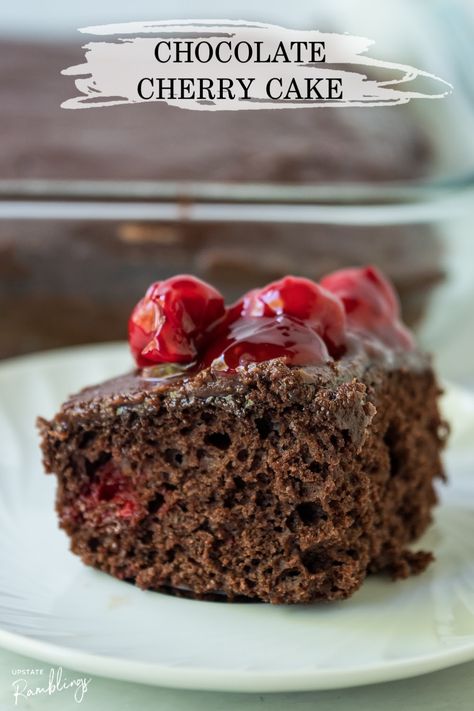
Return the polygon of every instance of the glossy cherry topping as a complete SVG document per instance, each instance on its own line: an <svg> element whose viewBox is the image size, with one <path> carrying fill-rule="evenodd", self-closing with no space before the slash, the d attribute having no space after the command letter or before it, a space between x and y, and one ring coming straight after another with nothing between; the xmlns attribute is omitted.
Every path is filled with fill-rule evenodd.
<svg viewBox="0 0 474 711"><path fill-rule="evenodd" d="M243 365L282 357L290 364L301 365L319 364L341 358L347 350L348 336L356 337L362 345L369 343L387 349L412 349L414 344L410 332L400 323L398 300L392 287L374 266L360 269L345 269L327 276L319 284L304 278L288 276L259 289L252 290L230 307L225 308L222 296L212 287L191 276L181 276L153 284L135 308L129 322L130 347L139 367L160 366L166 364L192 364L193 370L210 367L230 372Z"/></svg>
<svg viewBox="0 0 474 711"><path fill-rule="evenodd" d="M214 364L218 368L232 370L240 365L283 357L289 363L297 365L319 364L341 356L345 350L345 313L340 300L314 282L304 278L288 276L261 289L255 289L249 292L228 310L226 319L209 335L209 346L203 357L203 368Z"/></svg>
<svg viewBox="0 0 474 711"><path fill-rule="evenodd" d="M238 366L283 357L289 363L298 365L318 364L332 360L322 336L307 324L289 316L278 315L273 317L263 316L244 316L230 322L225 327L218 330L204 355L201 363L202 367L212 366L222 370L235 370Z"/></svg>
<svg viewBox="0 0 474 711"><path fill-rule="evenodd" d="M181 275L151 285L145 295L134 308L129 321L129 341L131 350L138 366L143 367L161 363L190 363L196 360L207 330L215 321L223 317L225 313L224 299L217 290L193 276Z"/></svg>
<svg viewBox="0 0 474 711"><path fill-rule="evenodd" d="M373 266L362 268L355 268L339 270L322 279L321 285L334 294L342 301L347 315L348 327L353 330L377 337L385 345L392 348L412 349L414 345L413 339L410 333L400 322L400 309L397 296L393 288L377 268Z"/></svg>
<svg viewBox="0 0 474 711"><path fill-rule="evenodd" d="M339 299L316 283L305 278L288 276L280 280L272 283L262 289L254 289L243 297L240 316L245 319L250 316L261 316L274 317L287 316L305 324L322 338L326 344L331 355L338 358L344 350L345 336L345 315L344 310Z"/></svg>

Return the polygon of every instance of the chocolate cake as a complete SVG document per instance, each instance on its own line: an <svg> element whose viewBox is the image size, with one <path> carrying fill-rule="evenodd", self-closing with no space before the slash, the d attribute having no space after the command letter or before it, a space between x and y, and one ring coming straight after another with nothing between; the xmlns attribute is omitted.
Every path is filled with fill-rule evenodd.
<svg viewBox="0 0 474 711"><path fill-rule="evenodd" d="M320 285L292 276L250 293L227 309L216 290L188 276L153 284L130 318L130 343L138 368L131 373L83 391L69 399L51 421L39 420L45 469L58 475L57 509L61 526L71 538L71 548L85 563L143 588L193 596L295 603L348 598L371 572L385 571L398 579L423 570L432 558L431 553L406 548L427 528L436 499L434 480L444 475L439 455L447 433L436 403L440 391L428 357L417 349L411 335L399 321L395 293L376 269L347 269L324 278Z"/></svg>

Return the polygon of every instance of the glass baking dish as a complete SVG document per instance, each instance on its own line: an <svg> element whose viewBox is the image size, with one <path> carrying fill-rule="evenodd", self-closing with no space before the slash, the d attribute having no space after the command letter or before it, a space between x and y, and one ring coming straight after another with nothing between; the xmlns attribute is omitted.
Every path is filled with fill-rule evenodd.
<svg viewBox="0 0 474 711"><path fill-rule="evenodd" d="M314 276L348 264L375 263L391 276L400 294L405 318L418 331L424 345L435 352L444 375L467 383L471 377L472 311L474 303L472 272L474 244L472 238L473 186L425 191L416 199L413 190L405 201L401 192L383 189L372 204L339 193L338 200L311 197L310 191L280 188L266 195L264 186L254 190L247 186L181 186L73 183L60 186L46 183L42 185L16 185L16 194L4 192L0 204L0 233L3 237L2 278L0 285L0 347L3 356L69 344L125 338L128 312L150 282L178 272L193 272L221 287L230 301L244 290L289 271Z"/></svg>

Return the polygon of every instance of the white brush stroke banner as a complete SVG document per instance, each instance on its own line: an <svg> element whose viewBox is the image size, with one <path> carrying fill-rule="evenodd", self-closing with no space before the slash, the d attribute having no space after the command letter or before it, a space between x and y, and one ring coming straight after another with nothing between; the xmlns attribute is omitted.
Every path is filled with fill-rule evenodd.
<svg viewBox="0 0 474 711"><path fill-rule="evenodd" d="M62 74L74 77L79 95L64 102L62 108L77 109L156 101L164 101L177 107L201 111L366 106L391 106L405 104L414 99L438 99L447 96L453 87L437 76L408 65L376 59L365 54L374 42L367 38L342 34L290 29L261 23L225 20L175 20L158 22L134 22L81 28L80 32L111 38L85 44L85 63L65 69ZM181 48L180 59L188 58L186 44L188 41L191 61L174 61L176 46ZM256 61L258 50L262 59L272 58L277 61ZM420 90L419 83L430 85L430 90ZM221 61L215 59L219 47ZM154 53L159 42L158 58ZM244 60L252 52L250 61Z"/></svg>

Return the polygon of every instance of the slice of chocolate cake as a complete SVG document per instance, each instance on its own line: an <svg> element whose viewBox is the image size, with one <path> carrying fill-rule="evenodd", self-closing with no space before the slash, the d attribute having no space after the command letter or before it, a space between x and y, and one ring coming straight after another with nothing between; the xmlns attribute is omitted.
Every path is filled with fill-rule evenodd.
<svg viewBox="0 0 474 711"><path fill-rule="evenodd" d="M327 276L320 285L293 276L249 293L228 309L217 291L191 277L179 277L152 285L130 318L130 342L139 370L70 397L52 421L39 420L46 469L58 476L57 507L61 526L71 538L72 549L88 564L149 590L168 590L197 597L220 595L232 600L243 597L276 603L293 603L346 598L359 587L369 572L387 571L395 578L422 571L432 557L430 553L410 551L405 547L427 528L436 499L433 480L443 476L440 454L446 431L436 406L439 389L428 358L416 349L411 336L399 321L396 295L378 271L371 268L346 270Z"/></svg>

